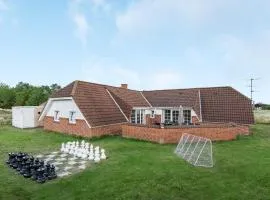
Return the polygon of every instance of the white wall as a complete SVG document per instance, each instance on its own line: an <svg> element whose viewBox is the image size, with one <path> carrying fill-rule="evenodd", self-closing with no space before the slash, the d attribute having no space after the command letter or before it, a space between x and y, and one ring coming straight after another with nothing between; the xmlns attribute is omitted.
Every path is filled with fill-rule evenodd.
<svg viewBox="0 0 270 200"><path fill-rule="evenodd" d="M38 120L39 115L38 112L40 109L40 107L36 106L23 106L19 107L13 107L12 110L12 125L18 128L33 128L38 126L39 125Z"/></svg>
<svg viewBox="0 0 270 200"><path fill-rule="evenodd" d="M22 128L23 126L23 116L22 109L20 109L17 107L13 107L12 110L12 126L19 128Z"/></svg>
<svg viewBox="0 0 270 200"><path fill-rule="evenodd" d="M64 99L60 100L52 100L52 101L48 109L46 116L54 117L54 113L55 111L59 111L59 117L62 118L69 118L69 115L70 111L74 111L76 112L75 115L76 119L84 119L83 115L82 114L77 106L74 101L75 100L69 99L62 100Z"/></svg>

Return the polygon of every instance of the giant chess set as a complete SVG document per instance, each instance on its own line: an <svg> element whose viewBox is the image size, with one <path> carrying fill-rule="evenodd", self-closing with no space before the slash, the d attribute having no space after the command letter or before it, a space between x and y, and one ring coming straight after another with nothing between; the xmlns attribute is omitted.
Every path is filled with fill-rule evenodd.
<svg viewBox="0 0 270 200"><path fill-rule="evenodd" d="M61 144L60 151L57 151L45 154L36 155L35 157L31 156L26 153L10 153L8 161L6 163L11 167L18 170L25 178L30 178L37 181L39 183L43 183L49 180L53 179L57 177L62 177L76 173L84 169L89 166L93 163L98 163L108 158L105 153L105 149L95 146L83 140L81 142L77 141L67 142Z"/></svg>

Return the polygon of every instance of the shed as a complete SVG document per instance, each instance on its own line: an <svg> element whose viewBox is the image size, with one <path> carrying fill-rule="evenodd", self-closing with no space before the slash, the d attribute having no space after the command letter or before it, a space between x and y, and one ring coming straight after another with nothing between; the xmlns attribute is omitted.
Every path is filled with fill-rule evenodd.
<svg viewBox="0 0 270 200"><path fill-rule="evenodd" d="M21 128L34 128L39 126L38 118L39 118L42 107L40 106L18 106L16 107L12 107L12 124L14 127Z"/></svg>

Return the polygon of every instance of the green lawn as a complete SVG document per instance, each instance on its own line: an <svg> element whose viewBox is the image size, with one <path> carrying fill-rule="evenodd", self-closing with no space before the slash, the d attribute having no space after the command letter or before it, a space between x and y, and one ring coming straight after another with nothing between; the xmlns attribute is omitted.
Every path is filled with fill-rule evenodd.
<svg viewBox="0 0 270 200"><path fill-rule="evenodd" d="M90 142L103 146L107 151L107 155L111 158L101 163L93 166L80 173L64 178L55 180L41 185L24 178L16 174L13 170L6 166L5 162L8 152L17 151L23 151L34 154L41 152L49 152L58 149L62 142L74 139L70 136L49 132L45 132L41 129L25 130L21 130L9 127L0 127L0 199L6 200L13 199L61 199L65 200L74 199L158 199L227 199L270 199L270 125L255 125L252 129L254 135L247 137L240 137L239 140L228 142L217 142L213 144L214 160L215 164L214 168L209 169L205 168L195 168L179 158L173 152L176 145L162 145L124 139L120 137L108 137L100 139L96 139Z"/></svg>

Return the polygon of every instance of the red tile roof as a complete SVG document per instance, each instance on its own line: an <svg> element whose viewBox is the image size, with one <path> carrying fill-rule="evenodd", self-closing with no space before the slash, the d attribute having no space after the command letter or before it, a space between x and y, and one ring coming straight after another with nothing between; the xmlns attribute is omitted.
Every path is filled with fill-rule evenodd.
<svg viewBox="0 0 270 200"><path fill-rule="evenodd" d="M202 117L203 121L210 122L232 122L244 124L254 124L254 118L251 101L250 99L242 94L231 87L217 87L215 88L200 88L201 93L201 97Z"/></svg>
<svg viewBox="0 0 270 200"><path fill-rule="evenodd" d="M133 107L150 107L149 103L154 107L177 107L181 105L184 107L192 107L200 119L201 117L204 122L232 122L246 124L254 124L254 118L250 99L241 94L241 93L230 87L197 88L187 89L163 90L143 91L143 92L122 88L99 84L85 82L83 81L75 81L55 93L52 97L73 97L76 103L88 122L92 127L127 122L126 117L129 118Z"/></svg>
<svg viewBox="0 0 270 200"><path fill-rule="evenodd" d="M147 91L143 91L143 94L145 97L153 107L178 107L180 106L193 108L196 113L200 119L200 98L199 89L191 89L193 90L187 89L173 89L171 90L161 90Z"/></svg>
<svg viewBox="0 0 270 200"><path fill-rule="evenodd" d="M113 124L126 122L126 119L110 96L106 89L105 85L91 83L80 81L75 81L62 89L56 92L52 97L72 97L78 106L84 116L90 125L90 126L94 127L99 126Z"/></svg>
<svg viewBox="0 0 270 200"><path fill-rule="evenodd" d="M139 91L132 90L128 89L120 88L115 87L107 86L108 89L111 93L113 97L121 108L125 114L129 119L131 112L131 111L133 107L150 107L150 106Z"/></svg>

